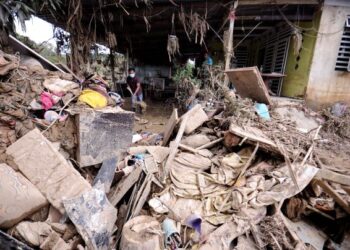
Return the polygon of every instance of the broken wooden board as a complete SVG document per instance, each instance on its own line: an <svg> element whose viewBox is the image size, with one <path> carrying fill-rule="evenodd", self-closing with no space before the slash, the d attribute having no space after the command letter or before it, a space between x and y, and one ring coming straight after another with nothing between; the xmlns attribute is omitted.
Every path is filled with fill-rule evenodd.
<svg viewBox="0 0 350 250"><path fill-rule="evenodd" d="M1 178L0 183L0 206L1 210L0 215L0 228L9 228L11 227L26 217L30 215L44 206L48 203L46 199L34 185L29 181L20 173L16 172L9 166L5 164L0 164L0 174Z"/></svg>
<svg viewBox="0 0 350 250"><path fill-rule="evenodd" d="M155 161L158 163L160 163L164 161L169 154L170 150L170 148L169 147L157 146L139 146L135 147L131 147L127 150L130 155L143 154L148 152L149 153L153 156Z"/></svg>
<svg viewBox="0 0 350 250"><path fill-rule="evenodd" d="M168 145L167 144L179 119L178 118L178 113L177 109L174 109L171 116L170 117L166 125L165 126L163 139L162 146Z"/></svg>
<svg viewBox="0 0 350 250"><path fill-rule="evenodd" d="M349 214L350 214L350 206L347 201L342 198L328 183L324 181L319 179L314 179L316 180L316 184L320 186L323 190L326 193L334 199L337 204L341 207Z"/></svg>
<svg viewBox="0 0 350 250"><path fill-rule="evenodd" d="M117 157L113 157L104 161L103 162L101 167L97 175L94 180L93 185L94 186L99 183L103 184L103 186L105 193L108 193L110 191L110 187L112 183L117 165L118 159Z"/></svg>
<svg viewBox="0 0 350 250"><path fill-rule="evenodd" d="M254 144L255 146L256 142L259 142L259 146L263 149L274 152L279 154L281 152L280 151L276 143L275 143L270 139L268 137L264 132L257 128L251 127L241 127L234 124L231 124L229 130L232 133L242 138L246 138L247 142L247 143Z"/></svg>
<svg viewBox="0 0 350 250"><path fill-rule="evenodd" d="M185 130L189 117L190 116L185 116L181 123L180 127L174 142L171 146L169 155L165 164L164 171L164 177L165 179L169 172L169 171L174 159L177 152L178 148L179 145Z"/></svg>
<svg viewBox="0 0 350 250"><path fill-rule="evenodd" d="M102 163L104 160L112 158L114 156L118 156L118 152L125 149L131 145L132 141L132 130L134 122L134 113L132 112L125 111L119 108L106 107L106 108L99 110L95 110L87 108L81 111L77 117L78 137L78 144L77 157L80 167L84 167Z"/></svg>
<svg viewBox="0 0 350 250"><path fill-rule="evenodd" d="M316 176L316 178L317 178L333 182L345 185L350 185L350 176L345 176L347 175L337 173L333 171L323 168L321 169L320 169Z"/></svg>
<svg viewBox="0 0 350 250"><path fill-rule="evenodd" d="M257 67L240 68L228 70L224 72L228 75L229 79L233 84L238 94L243 98L250 98L255 101L269 105L271 104L271 99L267 88Z"/></svg>
<svg viewBox="0 0 350 250"><path fill-rule="evenodd" d="M302 220L294 222L290 220L282 214L281 216L283 216L285 221L287 222L286 225L287 228L295 233L300 240L304 243L308 243L309 244L317 250L322 250L325 242L327 240L327 236L320 230L309 222L308 221L304 221Z"/></svg>
<svg viewBox="0 0 350 250"><path fill-rule="evenodd" d="M151 155L145 155L144 159L145 171L148 173L152 173L150 174L157 173L158 171L158 166L154 159L155 158Z"/></svg>
<svg viewBox="0 0 350 250"><path fill-rule="evenodd" d="M117 209L111 205L103 191L94 187L81 195L71 199L67 199L63 201L66 212L73 223L76 226L77 230L84 240L89 250L90 249L94 249L107 250L110 243L110 240L114 225L117 218Z"/></svg>
<svg viewBox="0 0 350 250"><path fill-rule="evenodd" d="M136 167L130 174L122 178L117 184L114 190L113 190L109 193L108 198L112 205L116 206L118 202L122 199L128 190L136 183L140 176L142 172L142 168L140 167Z"/></svg>
<svg viewBox="0 0 350 250"><path fill-rule="evenodd" d="M147 175L141 187L140 188L136 197L134 205L132 209L131 218L138 216L148 197L151 191L152 177L151 175Z"/></svg>
<svg viewBox="0 0 350 250"><path fill-rule="evenodd" d="M180 118L183 122L185 117L189 117L188 118L185 129L185 134L189 134L191 133L209 119L209 118L205 112L200 104L197 104Z"/></svg>
<svg viewBox="0 0 350 250"><path fill-rule="evenodd" d="M90 185L79 173L73 166L68 163L65 159L49 141L42 135L38 129L34 129L8 147L6 153L13 157L15 163L20 171L30 182L34 184L53 206L59 210L63 214L65 211L62 200L75 197L86 191L91 189Z"/></svg>

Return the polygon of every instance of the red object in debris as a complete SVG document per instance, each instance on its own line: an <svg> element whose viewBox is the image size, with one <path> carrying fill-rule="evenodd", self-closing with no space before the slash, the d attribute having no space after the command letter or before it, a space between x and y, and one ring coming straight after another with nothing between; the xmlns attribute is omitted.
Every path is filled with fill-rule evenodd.
<svg viewBox="0 0 350 250"><path fill-rule="evenodd" d="M41 104L43 109L48 110L52 107L55 103L52 97L52 96L53 95L48 92L42 92L40 96Z"/></svg>

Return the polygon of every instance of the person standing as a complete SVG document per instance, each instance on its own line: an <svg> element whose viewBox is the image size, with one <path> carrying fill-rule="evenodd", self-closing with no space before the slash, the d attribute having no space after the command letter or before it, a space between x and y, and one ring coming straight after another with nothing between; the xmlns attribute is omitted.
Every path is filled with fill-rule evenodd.
<svg viewBox="0 0 350 250"><path fill-rule="evenodd" d="M205 53L204 58L205 56L205 59L204 64L210 67L213 65L213 60L209 53Z"/></svg>
<svg viewBox="0 0 350 250"><path fill-rule="evenodd" d="M140 80L136 77L135 70L134 68L130 68L128 72L128 76L126 80L128 87L129 91L131 92L132 104L133 111L136 111L136 102L142 102L143 100L143 95L142 88Z"/></svg>

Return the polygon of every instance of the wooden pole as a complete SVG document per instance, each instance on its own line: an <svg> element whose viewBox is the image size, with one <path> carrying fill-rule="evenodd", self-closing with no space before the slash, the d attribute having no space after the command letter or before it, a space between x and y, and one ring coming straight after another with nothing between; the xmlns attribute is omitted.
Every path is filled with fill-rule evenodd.
<svg viewBox="0 0 350 250"><path fill-rule="evenodd" d="M110 48L110 66L111 72L113 91L117 91L117 88L115 78L115 61L114 52L112 48Z"/></svg>
<svg viewBox="0 0 350 250"><path fill-rule="evenodd" d="M239 0L235 1L233 6L231 6L229 16L228 18L230 22L229 25L229 30L228 45L224 44L224 46L227 46L226 50L225 61L225 70L228 70L230 67L230 62L233 55L233 50L232 52L233 46L233 34L235 19L235 15L236 9L238 5L238 1ZM227 86L229 82L228 76L226 74L225 76L225 86Z"/></svg>

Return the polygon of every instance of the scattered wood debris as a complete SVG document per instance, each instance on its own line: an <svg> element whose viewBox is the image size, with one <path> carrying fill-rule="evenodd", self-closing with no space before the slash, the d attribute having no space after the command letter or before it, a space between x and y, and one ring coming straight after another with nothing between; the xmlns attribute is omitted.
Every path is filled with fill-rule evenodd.
<svg viewBox="0 0 350 250"><path fill-rule="evenodd" d="M238 95L231 95L228 89L220 85L217 90L226 92L216 100L221 105L213 106L214 101L199 102L183 114L174 109L162 134L141 134L136 144L130 144L134 115L109 105L100 111L76 102L86 84L77 83L71 75L46 71L33 74L20 64L17 57L4 56L0 71L5 80L0 83L0 139L0 171L1 175L0 206L5 212L0 215L0 242L25 249L35 248L46 249L227 249L231 247L245 249L306 249L308 244L317 249L323 249L327 243L341 244L346 231L350 209L350 171L345 168L338 168L322 161L318 151L332 139L322 129L320 119L307 116L317 125L303 131L295 120L310 114L305 107L292 106L304 115L294 117L294 121L279 115L274 109L280 105L272 102L254 69L247 70L239 79L242 83L248 79L261 88L257 93L246 93L238 87ZM260 101L269 105L270 120L264 119L256 112L254 101ZM48 122L41 113L46 112L45 105L50 105L48 110L57 112L58 117ZM51 92L57 92L57 88L63 91L57 103ZM89 82L89 90L96 90L96 86ZM52 91L42 95L44 87ZM239 95L252 98L241 99Z"/></svg>

